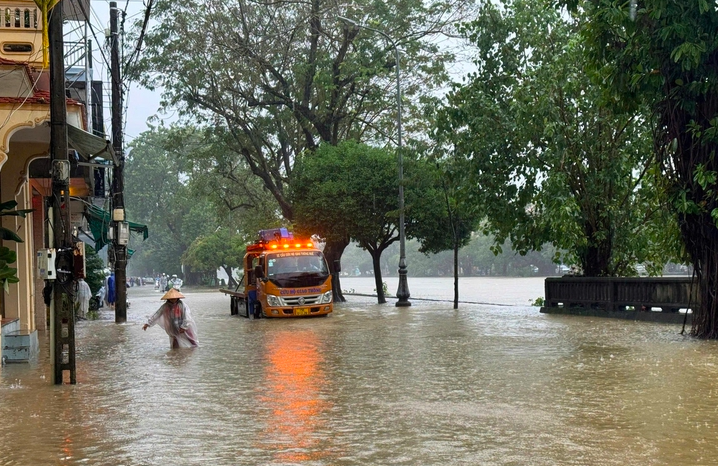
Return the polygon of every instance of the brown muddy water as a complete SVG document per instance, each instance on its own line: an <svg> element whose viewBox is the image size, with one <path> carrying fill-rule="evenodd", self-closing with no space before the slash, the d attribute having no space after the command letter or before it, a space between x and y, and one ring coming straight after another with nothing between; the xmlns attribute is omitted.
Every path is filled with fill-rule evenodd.
<svg viewBox="0 0 718 466"><path fill-rule="evenodd" d="M454 311L450 302L413 300L410 308L396 308L392 299L383 306L366 296L350 296L327 318L287 320L250 320L229 316L229 298L216 291L182 290L198 324L201 347L194 350L170 350L167 338L159 327L141 331L142 322L160 305L159 294L148 287L131 288L127 324L117 325L111 312L102 312L99 320L80 322L77 327L77 385L52 386L45 332L40 335L41 352L36 363L7 365L0 370L0 465L618 465L714 465L718 456L718 344L680 336L681 326L542 314L528 302L542 295L542 279L503 279L473 278L462 284L462 304ZM413 298L452 299L451 279L408 279ZM363 293L374 290L373 278L344 279L342 289ZM396 285L387 280L390 294Z"/></svg>

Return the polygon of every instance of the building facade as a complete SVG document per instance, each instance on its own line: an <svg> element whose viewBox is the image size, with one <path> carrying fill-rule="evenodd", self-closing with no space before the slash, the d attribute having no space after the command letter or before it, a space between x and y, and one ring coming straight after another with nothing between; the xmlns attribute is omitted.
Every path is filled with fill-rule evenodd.
<svg viewBox="0 0 718 466"><path fill-rule="evenodd" d="M52 210L48 210L48 198L53 194L50 173L50 79L46 59L47 48L43 47L43 29L41 9L31 0L0 1L0 202L17 201L17 209L33 209L32 213L25 217L13 216L2 217L2 226L16 232L22 239L22 244L4 240L3 244L18 253L16 265L19 283L10 285L9 290L0 297L0 313L5 327L12 326L4 332L6 341L0 340L4 356L23 360L24 353L15 354L8 340L9 332L28 337L31 345L37 341L36 331L45 331L48 327L48 309L43 299L44 281L37 272L36 256L39 249L52 247ZM71 170L70 195L72 200L69 207L73 225L80 232L86 225L84 204L95 204L95 196L104 197L106 182L111 166L110 157L97 148L110 145L101 137L96 136L97 128L89 128L87 105L80 97L89 93L77 92L77 78L68 87L66 103ZM84 73L84 90L92 87L91 79ZM88 1L84 11L90 11Z"/></svg>

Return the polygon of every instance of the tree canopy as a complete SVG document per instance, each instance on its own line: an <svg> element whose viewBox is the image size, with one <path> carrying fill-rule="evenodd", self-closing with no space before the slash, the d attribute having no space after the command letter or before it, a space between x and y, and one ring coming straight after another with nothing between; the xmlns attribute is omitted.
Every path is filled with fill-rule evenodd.
<svg viewBox="0 0 718 466"><path fill-rule="evenodd" d="M701 337L718 339L718 298L714 292L718 287L718 164L715 154L718 142L718 12L713 4L705 1L687 1L669 2L658 0L624 3L615 3L604 0L586 2L564 1L576 15L586 15L589 19L580 32L590 46L591 67L602 83L606 83L604 100L631 110L646 104L657 118L653 139L654 147L686 250L698 279L700 306L693 318L692 334Z"/></svg>
<svg viewBox="0 0 718 466"><path fill-rule="evenodd" d="M181 255L199 235L216 227L216 216L207 199L194 197L187 182L189 147L181 148L168 144L176 130L161 128L157 130L146 132L132 142L127 158L125 173L126 207L132 217L147 224L152 233L132 258L131 267L135 270L154 274L158 273L177 274L181 272Z"/></svg>
<svg viewBox="0 0 718 466"><path fill-rule="evenodd" d="M178 107L181 113L199 122L224 127L229 134L228 149L245 160L249 168L276 199L285 218L293 220L293 208L286 198L286 190L296 156L306 150L314 151L322 141L334 144L345 139L388 141L394 133L394 72L396 65L392 46L375 34L339 20L342 15L359 21L371 21L372 27L383 30L394 39L402 51L404 105L408 116L415 112L415 100L446 80L445 65L450 56L425 38L449 30L463 12L464 2L420 1L378 3L362 1L342 10L333 2L319 0L303 3L284 1L265 3L242 0L208 2L163 2L155 8L156 26L146 33L144 57L134 69L147 87L163 86L166 104Z"/></svg>
<svg viewBox="0 0 718 466"><path fill-rule="evenodd" d="M153 233L133 260L132 267L151 273L164 272L178 274L180 261L197 271L212 272L223 266L231 277L231 268L237 266L242 254L237 258L218 253L213 239L237 241L243 245L253 240L258 229L276 226L279 218L275 202L256 177L252 176L242 159L228 157L225 142L226 134L219 130L200 129L190 126L169 128L160 127L144 133L134 141L129 155L126 174L128 190L127 205L134 215L150 225Z"/></svg>
<svg viewBox="0 0 718 466"><path fill-rule="evenodd" d="M437 135L440 142L451 146L458 156L468 158L476 189L472 199L485 207L488 218L486 230L494 234L499 249L507 238L519 252L539 250L547 243L553 244L558 252L557 260L579 264L586 276L635 275L635 263L652 262L658 271L671 256L670 218L666 218L654 179L655 165L651 150L649 116L641 108L628 112L602 104L602 88L594 83L587 72L585 44L576 36L583 21L582 17L568 18L549 1L510 0L499 3L490 2L483 5L476 20L463 26L463 32L474 46L476 71L450 93L447 105L440 116Z"/></svg>
<svg viewBox="0 0 718 466"><path fill-rule="evenodd" d="M293 202L295 206L296 224L300 230L343 241L347 244L351 238L371 254L373 260L374 276L377 283L378 301L382 303L386 302L382 286L382 275L379 263L381 254L389 245L398 240L397 167L393 152L350 141L334 146L327 144L320 146L314 154L298 159L293 184Z"/></svg>

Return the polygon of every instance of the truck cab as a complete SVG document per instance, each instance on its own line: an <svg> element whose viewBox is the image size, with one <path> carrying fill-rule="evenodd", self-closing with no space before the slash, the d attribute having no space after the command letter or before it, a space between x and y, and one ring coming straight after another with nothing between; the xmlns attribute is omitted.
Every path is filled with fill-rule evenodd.
<svg viewBox="0 0 718 466"><path fill-rule="evenodd" d="M231 315L277 318L286 317L325 316L333 312L331 276L324 256L311 239L296 238L285 228L259 231L259 240L247 247L243 262L244 274L235 290L219 290L231 296Z"/></svg>

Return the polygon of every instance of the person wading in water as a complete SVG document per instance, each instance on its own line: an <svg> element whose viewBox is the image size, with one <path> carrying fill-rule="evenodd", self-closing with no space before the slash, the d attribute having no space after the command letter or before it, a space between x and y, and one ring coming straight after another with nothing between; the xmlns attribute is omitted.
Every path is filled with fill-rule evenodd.
<svg viewBox="0 0 718 466"><path fill-rule="evenodd" d="M166 292L161 299L166 301L160 307L148 320L143 326L143 331L156 324L163 328L169 337L171 348L188 348L197 347L198 343L196 325L191 315L190 310L188 305L181 301L184 296L177 290L173 288Z"/></svg>

